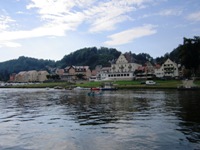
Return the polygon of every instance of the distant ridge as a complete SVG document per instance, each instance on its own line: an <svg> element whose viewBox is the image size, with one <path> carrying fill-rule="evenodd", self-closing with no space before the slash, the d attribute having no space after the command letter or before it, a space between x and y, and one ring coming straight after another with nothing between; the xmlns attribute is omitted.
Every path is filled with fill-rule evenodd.
<svg viewBox="0 0 200 150"><path fill-rule="evenodd" d="M122 53L116 49L112 48L100 47L101 48L91 47L87 47L89 48L84 48L77 50L73 52L68 55L65 55L62 59L58 61L50 60L38 59L29 57L21 56L17 59L15 59L3 62L0 63L0 81L6 81L9 79L9 75L13 73L18 73L21 71L38 70L36 71L43 70L51 71L48 69L53 68L65 68L66 66L75 65L85 65L90 66L91 69L94 69L96 65L101 65L104 67L110 66L111 61L116 60L119 56ZM155 60L149 54L143 53L137 54L139 55L130 52L126 52L125 55L131 55L132 59L137 63L143 64L147 61L149 61L154 62ZM165 57L161 57L157 60L161 61L166 58Z"/></svg>

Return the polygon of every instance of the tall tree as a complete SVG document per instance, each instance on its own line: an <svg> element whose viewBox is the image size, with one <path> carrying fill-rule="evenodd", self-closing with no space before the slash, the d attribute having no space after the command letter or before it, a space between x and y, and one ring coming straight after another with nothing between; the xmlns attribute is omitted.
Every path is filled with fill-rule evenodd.
<svg viewBox="0 0 200 150"><path fill-rule="evenodd" d="M181 61L181 64L185 66L187 68L185 69L190 69L194 75L195 74L196 74L200 64L200 37L195 36L193 39L187 38L189 39L185 38L183 40L183 45L179 45L178 50L179 48L179 57Z"/></svg>

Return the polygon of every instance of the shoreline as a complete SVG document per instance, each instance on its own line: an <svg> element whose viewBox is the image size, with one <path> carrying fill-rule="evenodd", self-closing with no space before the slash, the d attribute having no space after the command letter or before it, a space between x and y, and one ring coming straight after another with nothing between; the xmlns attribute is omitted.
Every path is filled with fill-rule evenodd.
<svg viewBox="0 0 200 150"><path fill-rule="evenodd" d="M145 89L160 90L158 89L165 90L178 90L178 88L173 86L152 86L146 85L148 86L143 85L145 86L141 86L137 85L139 86L134 85L134 86L127 85L125 86L116 86L117 90L129 90L134 89L138 90ZM15 88L24 89L35 88L35 89L39 88L43 89L47 88L52 89L61 89L72 90L72 89L77 86L75 86L71 87L73 86L59 86L59 88L56 87L58 86L53 87L49 87L37 86L6 86L2 87L1 85L0 89L4 89L2 88L7 89L5 88L10 89ZM195 91L196 90L200 90L200 87L196 87ZM189 88L187 89L187 88L183 90L193 90ZM87 88L83 86L81 86L84 88Z"/></svg>
<svg viewBox="0 0 200 150"><path fill-rule="evenodd" d="M33 83L29 84L17 85L12 84L8 85L0 86L0 88L46 88L63 89L70 90L76 87L88 88L101 87L106 82L79 82L75 83L63 82L48 82L44 83ZM155 80L156 84L152 85L141 84L141 81L116 81L112 83L114 87L115 87L119 90L130 89L174 89L176 90L180 88L177 88L183 86L182 82L183 81L177 80L169 80L165 81L159 80ZM188 87L190 87L192 88L187 88L187 86L184 86L183 89L184 90L192 90L195 85L195 90L200 90L200 86L199 82L196 82L196 84L190 86L189 84Z"/></svg>

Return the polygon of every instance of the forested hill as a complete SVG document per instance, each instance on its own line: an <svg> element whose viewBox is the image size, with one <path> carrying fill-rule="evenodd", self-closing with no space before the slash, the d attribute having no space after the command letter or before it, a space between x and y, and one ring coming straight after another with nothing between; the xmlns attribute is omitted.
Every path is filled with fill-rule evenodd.
<svg viewBox="0 0 200 150"><path fill-rule="evenodd" d="M103 47L99 48L93 47L88 48L84 48L64 56L61 60L56 62L52 60L48 60L38 59L27 57L22 56L17 59L12 60L0 63L0 81L3 80L5 81L9 79L9 75L13 73L18 73L21 71L38 70L36 71L43 70L47 70L47 72L49 68L64 68L71 65L81 65L81 66L85 65L90 66L91 69L94 69L96 65L102 65L103 67L110 66L110 62L117 59L121 53L121 52L113 48L109 48ZM181 44L171 52L167 53L163 56L153 59L150 55L145 53L136 54L129 52L124 53L127 54L131 54L135 63L143 64L147 61L151 61L153 63L157 63L162 64L168 58L175 62L185 66L191 73L200 75L200 36L196 36L193 38L183 38L183 44Z"/></svg>
<svg viewBox="0 0 200 150"><path fill-rule="evenodd" d="M47 68L48 66L53 67L55 67L55 61L49 60L38 59L27 57L22 56L17 59L15 59L7 61L0 63L0 82L1 80L5 80L5 81L9 79L9 75L13 73L17 73L21 71L38 70L47 70Z"/></svg>
<svg viewBox="0 0 200 150"><path fill-rule="evenodd" d="M92 47L90 48L84 48L76 51L68 55L65 55L61 60L57 62L57 66L59 66L62 68L67 67L65 66L76 65L83 65L90 66L91 69L94 69L96 65L101 65L105 67L110 65L109 61L113 60L118 58L121 53L122 52L117 51L117 50L112 48L108 48L102 47L98 49L96 47Z"/></svg>
<svg viewBox="0 0 200 150"><path fill-rule="evenodd" d="M98 49L96 47L92 47L90 48L84 48L76 51L70 54L63 57L63 59L62 59L55 64L61 68L63 68L67 66L74 65L83 65L90 66L91 69L93 69L98 65L102 65L103 67L107 67L111 65L111 61L116 60L119 56L121 53L121 52L113 48L110 48L102 47ZM143 64L147 62L145 61L152 60L153 62L153 58L150 55L145 53L141 53L137 55L133 53L129 52L124 53L127 54L131 54L135 63Z"/></svg>
<svg viewBox="0 0 200 150"><path fill-rule="evenodd" d="M118 58L121 53L121 52L113 48L109 48L103 47L99 48L99 49L95 47L91 47L89 48L85 48L81 49L69 54L70 55L65 55L61 60L56 62L51 60L36 59L34 58L26 57L22 56L17 59L12 60L0 63L0 81L5 79L5 81L9 79L9 75L13 73L19 73L20 71L39 70L47 70L48 72L48 68L65 68L66 66L75 65L81 65L81 66L85 65L90 66L91 69L94 69L96 65L101 65L104 67L110 66L110 61L115 60ZM142 53L137 55L135 54L131 54L134 58L135 62L143 64L145 62L150 59L153 60L153 58L148 54Z"/></svg>

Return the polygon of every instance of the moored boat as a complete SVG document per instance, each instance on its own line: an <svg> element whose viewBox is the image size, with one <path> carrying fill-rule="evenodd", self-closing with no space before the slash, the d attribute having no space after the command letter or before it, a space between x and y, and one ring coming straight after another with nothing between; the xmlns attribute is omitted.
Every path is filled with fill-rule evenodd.
<svg viewBox="0 0 200 150"><path fill-rule="evenodd" d="M102 92L96 92L92 91L88 93L88 96L97 96L102 95Z"/></svg>
<svg viewBox="0 0 200 150"><path fill-rule="evenodd" d="M79 87L75 87L74 90L90 90L90 88Z"/></svg>
<svg viewBox="0 0 200 150"><path fill-rule="evenodd" d="M112 83L105 83L103 87L98 87L92 88L90 89L95 91L98 90L106 91L104 90L116 90L118 89L114 86L113 85Z"/></svg>

